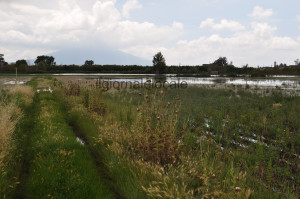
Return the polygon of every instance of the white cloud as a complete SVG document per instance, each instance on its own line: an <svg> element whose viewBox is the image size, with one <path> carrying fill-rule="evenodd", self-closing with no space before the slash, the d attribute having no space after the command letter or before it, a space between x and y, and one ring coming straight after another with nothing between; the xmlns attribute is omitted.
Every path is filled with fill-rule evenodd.
<svg viewBox="0 0 300 199"><path fill-rule="evenodd" d="M271 65L274 61L281 62L290 62L300 55L300 38L285 37L276 35L277 27L261 22L253 22L248 26L237 21L223 19L218 22L210 18L202 21L200 27L215 30L221 32L207 36L198 35L197 39L189 40L180 39L185 32L184 24L175 21L171 24L163 25L157 25L151 22L138 22L125 17L130 17L131 8L136 8L138 1L126 1L121 10L117 9L116 0L90 0L90 6L84 8L74 0L55 0L59 3L50 8L43 6L23 4L21 0L13 3L1 3L0 12L0 38L1 50L5 55L6 61L14 61L18 59L34 59L37 55L51 53L62 48L89 46L106 46L123 51L142 58L149 59L158 51L162 51L167 60L167 64L200 64L212 62L220 56L225 56L239 66L247 63L254 66L259 65ZM253 17L262 18L273 15L273 10L263 10L259 14L252 12ZM225 30L233 31L232 35L226 37L221 33ZM125 9L125 5L130 2L135 2ZM296 17L300 22L300 16Z"/></svg>
<svg viewBox="0 0 300 199"><path fill-rule="evenodd" d="M232 21L224 19L221 20L220 23L215 23L214 20L215 19L209 18L201 22L200 27L201 28L209 28L215 30L223 30L236 31L240 31L245 29L245 27L238 22L234 21Z"/></svg>
<svg viewBox="0 0 300 199"><path fill-rule="evenodd" d="M142 5L137 1L139 0L127 0L127 2L123 5L122 12L123 16L127 18L131 17L130 16L130 11L135 9L142 8Z"/></svg>
<svg viewBox="0 0 300 199"><path fill-rule="evenodd" d="M52 52L55 49L66 48L76 46L100 46L107 45L113 48L120 49L126 47L128 48L137 45L155 45L159 44L163 45L167 42L178 39L182 35L184 31L182 23L176 22L170 25L158 26L153 23L147 22L138 22L127 20L122 20L121 13L116 7L116 0L107 0L95 1L91 11L83 10L75 0L68 1L66 0L58 0L58 9L46 9L31 5L24 5L18 2L6 4L6 9L10 12L5 12L0 8L1 25L0 34L0 42L6 46L6 48L13 49L12 47L18 47L30 51L31 48L48 49ZM8 61L15 61L17 52L14 56L4 55ZM34 9L34 13L29 11Z"/></svg>
<svg viewBox="0 0 300 199"><path fill-rule="evenodd" d="M263 9L262 7L256 6L255 6L252 13L251 12L250 16L258 19L267 18L273 15L273 10L271 9Z"/></svg>
<svg viewBox="0 0 300 199"><path fill-rule="evenodd" d="M220 56L226 56L228 59L233 61L235 65L240 66L247 64L252 66L263 65L269 66L275 61L286 63L291 63L300 53L300 40L297 40L290 37L282 37L276 36L275 31L277 28L265 23L252 23L251 29L249 30L238 32L229 37L225 37L215 34L208 36L202 36L197 39L188 41L189 40L184 40L178 41L176 45L171 48L164 49L163 53L166 58L167 64L190 64L194 65L212 62ZM137 46L126 49L122 49L126 52L146 58L147 57L151 57L156 50L163 49L163 46L157 46L151 51L149 51L147 46Z"/></svg>
<svg viewBox="0 0 300 199"><path fill-rule="evenodd" d="M147 22L140 23L136 22L126 21L121 21L118 25L116 32L119 36L121 42L123 43L127 43L131 45L135 45L140 44L138 45L147 44L156 44L173 40L177 38L182 34L183 30L183 26L182 24L178 22L174 22L171 26L167 26L157 27L155 24Z"/></svg>
<svg viewBox="0 0 300 199"><path fill-rule="evenodd" d="M19 48L13 47L5 48L1 47L1 54L2 52L5 56L5 60L9 62L11 61L15 61L21 59L30 60L38 55L47 54L49 54L55 51L56 50L51 49L39 48L32 48L28 49L24 48ZM31 64L33 64L32 62Z"/></svg>
<svg viewBox="0 0 300 199"><path fill-rule="evenodd" d="M273 35L274 35L274 34L277 29L277 27L270 26L270 25L266 23L261 23L253 22L252 21L251 26L253 29L253 33L259 36L260 37L269 37Z"/></svg>

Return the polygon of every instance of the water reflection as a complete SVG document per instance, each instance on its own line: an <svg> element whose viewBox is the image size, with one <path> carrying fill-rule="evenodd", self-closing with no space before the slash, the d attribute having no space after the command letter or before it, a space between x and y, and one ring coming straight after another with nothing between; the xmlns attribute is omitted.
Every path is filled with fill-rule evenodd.
<svg viewBox="0 0 300 199"><path fill-rule="evenodd" d="M290 79L292 80L284 79L261 79L239 78L228 78L216 77L212 78L190 77L184 77L156 76L133 77L127 77L129 78L122 76L124 77L116 78L118 77L110 78L103 77L95 78L89 78L92 79L100 79L105 81L128 82L140 83L141 84L151 81L152 83L161 82L173 82L180 83L185 82L188 84L193 85L202 84L206 85L215 84L223 84L244 85L249 85L263 87L276 87L276 86L288 88L299 88L300 86L300 80L298 79Z"/></svg>

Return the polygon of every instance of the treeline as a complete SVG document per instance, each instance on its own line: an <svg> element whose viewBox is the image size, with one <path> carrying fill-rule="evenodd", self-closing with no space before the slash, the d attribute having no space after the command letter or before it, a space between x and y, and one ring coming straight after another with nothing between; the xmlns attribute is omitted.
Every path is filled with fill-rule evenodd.
<svg viewBox="0 0 300 199"><path fill-rule="evenodd" d="M226 57L220 57L216 60L213 63L195 66L167 66L163 55L159 52L153 57L153 66L125 65L95 65L92 60L86 60L83 65L56 65L55 58L51 56L38 56L33 65L28 65L27 60L19 60L12 64L7 64L4 60L2 54L2 63L0 66L0 73L14 73L18 68L18 73L28 74L47 73L104 73L147 74L154 74L158 73L175 74L183 76L197 76L208 77L212 75L228 76L233 77L244 75L249 75L253 77L263 77L269 75L300 75L300 61L296 60L294 66L288 66L284 64L276 65L273 67L254 68L247 65L241 68L235 66L231 63L228 62Z"/></svg>
<svg viewBox="0 0 300 199"><path fill-rule="evenodd" d="M213 75L221 75L233 77L241 75L249 75L253 77L263 77L269 75L300 75L300 66L289 66L281 68L279 67L259 68L247 67L238 68L231 65L225 66L220 66L212 64L206 64L208 65L196 66L169 66L165 68L165 73L169 74L188 75L207 77ZM54 65L50 66L38 65L33 65L31 66L25 65L18 66L18 73L30 74L47 73L106 73L147 74L155 74L156 72L153 66L124 65L85 65L81 66L77 65ZM8 65L0 67L0 73L14 73L16 69L16 64L8 64Z"/></svg>

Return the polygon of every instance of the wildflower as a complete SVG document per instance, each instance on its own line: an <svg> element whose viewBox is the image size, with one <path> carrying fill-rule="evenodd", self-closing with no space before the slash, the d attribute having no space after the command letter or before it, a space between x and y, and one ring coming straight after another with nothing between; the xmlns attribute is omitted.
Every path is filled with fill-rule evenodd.
<svg viewBox="0 0 300 199"><path fill-rule="evenodd" d="M136 110L138 113L140 111L138 107Z"/></svg>
<svg viewBox="0 0 300 199"><path fill-rule="evenodd" d="M158 115L157 120L160 121L160 117Z"/></svg>
<svg viewBox="0 0 300 199"><path fill-rule="evenodd" d="M160 94L163 94L165 92L162 90L161 89Z"/></svg>
<svg viewBox="0 0 300 199"><path fill-rule="evenodd" d="M178 114L178 111L175 111L175 114Z"/></svg>
<svg viewBox="0 0 300 199"><path fill-rule="evenodd" d="M142 96L141 92L140 94L139 92L139 96Z"/></svg>

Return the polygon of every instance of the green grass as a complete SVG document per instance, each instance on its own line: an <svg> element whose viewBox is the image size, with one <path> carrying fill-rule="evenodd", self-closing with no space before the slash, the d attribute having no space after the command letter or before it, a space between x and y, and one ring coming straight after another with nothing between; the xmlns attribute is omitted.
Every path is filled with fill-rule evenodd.
<svg viewBox="0 0 300 199"><path fill-rule="evenodd" d="M36 119L36 123L33 136L31 138L30 151L28 152L34 154L29 171L30 175L27 180L25 188L26 195L30 198L43 198L49 196L56 198L64 198L68 197L73 198L111 198L113 196L99 175L96 167L93 163L92 159L85 147L80 145L77 141L72 129L66 122L61 105L54 100L50 93L40 93L40 103L35 107L40 109L39 115Z"/></svg>
<svg viewBox="0 0 300 199"><path fill-rule="evenodd" d="M98 95L99 90L92 88L88 91L82 88L79 94L73 95L64 88L56 88L54 94L46 93L36 94L31 105L23 108L25 115L15 133L15 139L19 147L11 151L11 169L7 170L5 186L12 188L4 189L7 196L38 198L50 197L56 198L200 198L204 196L219 198L298 198L300 181L299 160L294 154L300 154L300 97L286 95L277 90L270 90L264 94L258 91L233 86L225 89L194 88L165 90L163 94L154 90L147 91L142 89L108 92ZM163 139L167 132L177 140L171 148L181 153L171 158L175 162L160 161L144 158L145 152L138 149L142 146L153 143L158 146L150 149L157 154L172 155L172 150L165 150L170 143ZM166 105L179 102L178 117L168 117L175 119L175 131L165 127L172 121L160 119L163 123L158 125L154 120L158 114L178 114L167 110ZM39 88L41 77L32 79L28 84L35 88ZM85 141L86 145L82 146L76 140L76 136ZM149 112L143 110L148 107L160 107ZM45 77L50 85L53 77ZM153 123L149 126L145 125L149 120ZM144 131L151 134L143 136ZM155 135L157 140L153 142Z"/></svg>

